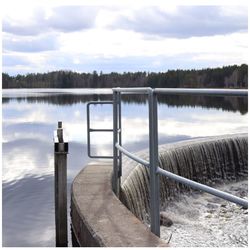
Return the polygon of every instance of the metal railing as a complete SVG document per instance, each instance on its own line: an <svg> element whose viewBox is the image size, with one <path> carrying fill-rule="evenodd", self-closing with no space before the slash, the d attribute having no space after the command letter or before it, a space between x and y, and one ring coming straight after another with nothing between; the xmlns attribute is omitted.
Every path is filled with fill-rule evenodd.
<svg viewBox="0 0 250 250"><path fill-rule="evenodd" d="M240 89L235 90L229 89L184 89L170 88L166 89L158 88L154 89L148 88L113 88L113 158L113 190L118 197L120 192L120 178L122 174L122 154L124 154L133 160L141 164L150 169L150 217L151 231L158 236L160 236L160 205L159 198L160 194L159 179L159 175L165 176L175 181L183 184L195 189L197 189L237 204L245 208L248 208L248 201L230 194L180 176L165 170L159 167L158 156L158 119L157 94L180 95L192 95L215 96L239 96L243 97L248 95L248 91ZM143 159L142 159L128 151L122 146L121 102L121 94L145 94L148 96L149 118L149 162ZM88 118L88 138L89 139L89 132L93 132L94 130L89 129L89 111L87 112ZM103 102L92 102L89 104L100 104ZM107 158L100 156L93 157L91 158ZM90 144L88 139L88 147L90 150Z"/></svg>
<svg viewBox="0 0 250 250"><path fill-rule="evenodd" d="M87 151L88 157L93 158L98 158L111 159L114 157L112 156L104 156L92 155L91 152L91 146L90 148L91 142L91 138L90 133L93 132L113 132L113 129L95 129L90 127L90 106L93 105L109 105L114 103L111 101L92 101L87 103Z"/></svg>

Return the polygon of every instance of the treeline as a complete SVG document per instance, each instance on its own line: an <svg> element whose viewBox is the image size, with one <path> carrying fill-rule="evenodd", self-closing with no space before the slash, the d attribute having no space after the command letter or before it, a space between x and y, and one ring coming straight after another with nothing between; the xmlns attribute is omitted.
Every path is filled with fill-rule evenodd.
<svg viewBox="0 0 250 250"><path fill-rule="evenodd" d="M137 72L133 73L129 72L119 73L112 72L107 74L94 72L92 73L80 73L69 71L56 71L45 73L41 73L22 75L10 76L6 73L2 73L2 88L101 88L124 87L141 87L164 88L244 88L248 88L248 65L244 64L239 66L235 65L219 68L196 70L170 70L166 72L160 73Z"/></svg>

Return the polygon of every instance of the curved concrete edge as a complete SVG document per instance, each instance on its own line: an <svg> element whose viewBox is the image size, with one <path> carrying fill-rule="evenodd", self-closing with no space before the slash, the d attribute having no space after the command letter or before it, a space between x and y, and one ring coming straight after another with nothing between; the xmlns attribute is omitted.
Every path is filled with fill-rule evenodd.
<svg viewBox="0 0 250 250"><path fill-rule="evenodd" d="M95 163L97 164L88 165L77 175L72 184L71 197L71 213L72 229L75 235L75 237L80 246L93 247L161 247L169 246L163 240L151 233L149 229L127 209L115 195L112 191L111 183L112 169L112 165L105 163Z"/></svg>

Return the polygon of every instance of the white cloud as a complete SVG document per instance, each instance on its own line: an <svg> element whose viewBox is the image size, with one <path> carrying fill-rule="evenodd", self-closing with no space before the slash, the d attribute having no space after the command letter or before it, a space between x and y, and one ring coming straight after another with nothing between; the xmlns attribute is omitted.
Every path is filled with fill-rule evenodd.
<svg viewBox="0 0 250 250"><path fill-rule="evenodd" d="M84 1L85 6L80 7L65 1L61 3L54 1L47 5L38 5L34 4L23 6L19 4L12 8L7 6L4 11L3 22L3 70L12 74L31 72L41 72L62 69L67 69L90 72L96 70L105 72L118 71L165 71L169 69L186 68L216 67L231 64L247 63L247 49L248 45L247 32L243 30L247 27L246 17L247 19L246 8L241 6L227 6L223 5L201 8L196 6L180 7L175 4L143 3L133 5L123 4L106 5L95 2ZM130 21L124 24L118 20L125 19ZM207 18L202 18L202 14L208 12ZM185 17L180 19L180 13ZM165 35L170 32L172 36ZM184 29L187 24L189 29ZM201 14L198 10L204 10ZM169 26L174 27L169 30Z"/></svg>
<svg viewBox="0 0 250 250"><path fill-rule="evenodd" d="M6 36L7 37L3 39L3 50L6 51L26 52L29 53L46 51L55 50L57 49L59 45L57 39L58 38L54 35L49 34L47 35L42 35L34 37L28 36L29 37L8 36L10 35Z"/></svg>
<svg viewBox="0 0 250 250"><path fill-rule="evenodd" d="M23 36L30 35L34 35L46 33L53 31L65 32L69 32L78 31L90 28L95 25L95 19L97 14L98 8L94 7L86 6L60 6L51 8L42 7L38 7L31 9L27 9L32 13L27 16L17 15L16 17L13 13L9 13L4 17L3 22L3 31L11 34ZM22 13L25 14L26 12Z"/></svg>
<svg viewBox="0 0 250 250"><path fill-rule="evenodd" d="M129 15L123 13L117 17L115 21L111 24L111 28L133 30L140 33L151 34L164 37L184 38L193 37L208 36L228 34L247 30L247 9L243 7L233 7L238 11L228 11L225 6L222 11L221 6L178 6L177 8L169 10L160 6L150 6L147 7L129 11Z"/></svg>

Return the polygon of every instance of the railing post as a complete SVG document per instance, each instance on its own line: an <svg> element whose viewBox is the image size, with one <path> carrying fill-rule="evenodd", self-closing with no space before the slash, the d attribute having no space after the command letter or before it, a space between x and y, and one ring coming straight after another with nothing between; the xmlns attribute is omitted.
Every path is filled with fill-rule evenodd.
<svg viewBox="0 0 250 250"><path fill-rule="evenodd" d="M87 107L87 153L90 158L91 153L89 152L91 151L90 146L90 130L89 132L90 124L90 105L88 102Z"/></svg>
<svg viewBox="0 0 250 250"><path fill-rule="evenodd" d="M118 95L117 91L113 90L113 190L115 194L119 197L120 187L119 169L118 160L118 151L116 147L116 143L118 142Z"/></svg>
<svg viewBox="0 0 250 250"><path fill-rule="evenodd" d="M150 208L151 228L151 232L160 237L160 201L159 197L160 195L159 180L159 176L157 172L158 162L158 124L157 119L158 121L157 112L157 99L156 95L153 91L152 88L149 92L148 96L149 106L149 145L150 153L149 151L150 167Z"/></svg>
<svg viewBox="0 0 250 250"><path fill-rule="evenodd" d="M117 98L118 96L118 115L119 113L118 118L118 128L119 132L118 133L118 137L119 145L122 146L122 132L121 115L121 94L119 91ZM123 152L119 151L118 156L119 160L119 164L118 177L119 179L122 175L122 153Z"/></svg>
<svg viewBox="0 0 250 250"><path fill-rule="evenodd" d="M54 161L55 191L55 212L56 234L56 247L68 247L67 234L67 163L68 143L64 141L63 134L62 122L58 121L58 127L54 134Z"/></svg>

